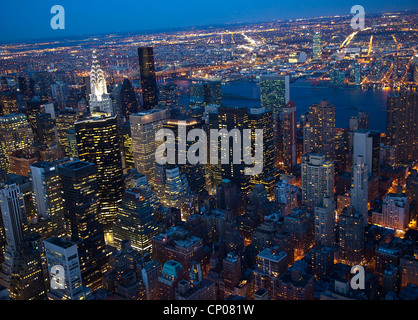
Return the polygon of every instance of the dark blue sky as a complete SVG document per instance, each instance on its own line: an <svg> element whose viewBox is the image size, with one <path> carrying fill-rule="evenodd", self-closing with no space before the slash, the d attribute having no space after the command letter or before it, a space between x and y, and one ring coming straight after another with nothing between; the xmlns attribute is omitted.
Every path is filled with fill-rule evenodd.
<svg viewBox="0 0 418 320"><path fill-rule="evenodd" d="M368 13L409 9L417 9L416 0L318 0L314 1L300 0L173 0L104 0L100 1L96 0L0 0L0 42L5 42L66 36L118 32L150 30L194 26L229 23L269 21L283 19L312 17L342 14L350 14L350 9L353 5L360 4L365 8L366 18ZM50 12L52 5L62 5L65 10L65 30L53 30L50 26L50 21L53 16Z"/></svg>

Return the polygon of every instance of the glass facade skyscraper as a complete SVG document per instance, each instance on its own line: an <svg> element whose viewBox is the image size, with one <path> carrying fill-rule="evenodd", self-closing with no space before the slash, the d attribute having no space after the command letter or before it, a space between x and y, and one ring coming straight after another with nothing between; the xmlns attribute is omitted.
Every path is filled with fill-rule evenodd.
<svg viewBox="0 0 418 320"><path fill-rule="evenodd" d="M154 108L158 103L158 90L156 80L154 60L154 54L153 47L139 47L138 50L139 63L140 73L142 92L142 102L143 100L142 109L147 110Z"/></svg>
<svg viewBox="0 0 418 320"><path fill-rule="evenodd" d="M103 224L107 242L112 242L112 237L111 232L117 209L121 202L123 189L123 174L119 135L116 116L110 117L95 117L77 121L75 124L78 154L80 160L90 162L95 164L98 187L98 194L100 206L100 211L101 223Z"/></svg>

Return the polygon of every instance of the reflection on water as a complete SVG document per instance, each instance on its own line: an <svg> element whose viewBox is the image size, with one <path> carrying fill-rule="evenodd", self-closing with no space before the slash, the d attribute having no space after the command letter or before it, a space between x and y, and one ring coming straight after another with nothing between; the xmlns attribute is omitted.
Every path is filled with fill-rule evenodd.
<svg viewBox="0 0 418 320"><path fill-rule="evenodd" d="M332 88L324 86L314 86L302 79L290 84L290 99L294 101L297 107L298 117L307 112L311 104L318 103L322 100L327 100L336 107L336 127L343 128L348 127L350 116L357 114L360 110L370 114L370 129L376 130L385 131L386 127L386 100L391 91L377 90L363 90L359 88ZM259 83L247 81L232 81L222 85L223 94L224 94L223 104L227 106L260 106L260 92ZM175 83L183 87L188 87L190 82L186 80L180 80ZM188 99L184 97L179 102L187 105Z"/></svg>

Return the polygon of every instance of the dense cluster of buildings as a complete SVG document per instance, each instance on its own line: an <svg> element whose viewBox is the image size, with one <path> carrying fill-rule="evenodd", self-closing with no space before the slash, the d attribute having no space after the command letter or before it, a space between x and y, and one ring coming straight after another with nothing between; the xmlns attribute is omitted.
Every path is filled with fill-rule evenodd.
<svg viewBox="0 0 418 320"><path fill-rule="evenodd" d="M347 128L335 128L336 107L325 100L312 104L299 121L296 116L297 107L290 97L290 75L268 71L259 76L260 107L226 106L222 104L222 81L218 78L205 77L190 84L188 106L178 104L179 92L175 82L160 83L156 72L153 46L136 48L140 79L137 87L129 76L117 81L104 72L96 52L92 51L90 73L75 80L57 70L1 76L0 91L0 263L0 298L18 300L50 299L55 300L212 300L216 299L293 300L331 300L418 299L418 237L417 222L418 200L418 92L408 84L387 97L387 132L369 130L369 114L361 112L347 120ZM175 163L158 163L155 156L165 141L155 138L164 128L175 135L165 153L174 151ZM314 33L309 63L320 64L325 50L321 45L321 33ZM365 269L365 289L350 286L351 267L357 265ZM261 171L249 175L245 154L250 155L253 167L261 166ZM261 157L257 159L257 130L262 133ZM353 63L354 82L360 84L359 65ZM215 131L220 133L217 140L203 139ZM332 81L340 81L338 70L333 69ZM251 143L246 147L244 140L247 132Z"/></svg>

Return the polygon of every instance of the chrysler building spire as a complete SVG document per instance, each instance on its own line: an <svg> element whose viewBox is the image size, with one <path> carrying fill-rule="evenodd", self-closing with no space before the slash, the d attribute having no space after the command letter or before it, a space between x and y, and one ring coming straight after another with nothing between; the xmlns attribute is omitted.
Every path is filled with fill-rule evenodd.
<svg viewBox="0 0 418 320"><path fill-rule="evenodd" d="M90 83L91 91L89 104L91 113L105 113L111 115L115 114L114 113L112 105L112 102L108 93L104 73L100 66L96 55L96 51L93 49L92 60L92 65L90 75Z"/></svg>

